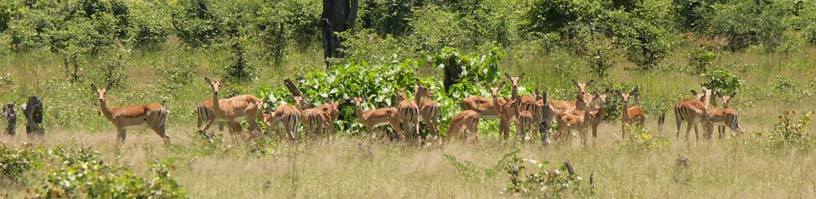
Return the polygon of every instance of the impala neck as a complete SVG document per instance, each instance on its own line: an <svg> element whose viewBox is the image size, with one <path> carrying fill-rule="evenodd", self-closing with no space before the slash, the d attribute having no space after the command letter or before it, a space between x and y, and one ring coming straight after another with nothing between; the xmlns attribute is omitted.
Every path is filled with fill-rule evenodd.
<svg viewBox="0 0 816 199"><path fill-rule="evenodd" d="M112 112L110 108L107 104L105 99L100 99L100 110L101 112L106 118L111 119L112 119Z"/></svg>
<svg viewBox="0 0 816 199"><path fill-rule="evenodd" d="M518 98L518 87L516 87L514 86L511 90L511 98L514 100Z"/></svg>
<svg viewBox="0 0 816 199"><path fill-rule="evenodd" d="M362 120L363 118L364 120L364 112L361 106L362 105L356 105L355 108L356 106L356 111L358 118Z"/></svg>
<svg viewBox="0 0 816 199"><path fill-rule="evenodd" d="M213 91L213 112L221 112L220 105L217 92Z"/></svg>

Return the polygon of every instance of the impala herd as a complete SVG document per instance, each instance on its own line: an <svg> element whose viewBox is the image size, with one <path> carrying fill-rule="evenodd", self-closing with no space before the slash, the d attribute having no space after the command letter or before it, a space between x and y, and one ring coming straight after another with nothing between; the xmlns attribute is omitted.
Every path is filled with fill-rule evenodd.
<svg viewBox="0 0 816 199"><path fill-rule="evenodd" d="M510 99L499 95L506 84L502 81L495 87L482 85L491 92L491 96L471 96L461 100L461 111L453 117L444 137L439 134L440 103L433 101L434 95L417 80L415 84L413 99L408 98L402 89L396 93L398 101L395 107L387 107L365 110L363 104L365 98L353 97L357 119L366 128L369 139L377 139L376 129L382 126L390 126L399 140L415 139L421 143L424 137L419 135L421 122L431 138L441 138L442 144L455 136L466 142L471 134L477 142L479 119L499 119L499 134L505 140L510 139L511 127L514 122L521 142L535 142L539 131L543 144L550 144L549 124L555 122L557 126L553 139L570 139L573 130L577 131L582 144L586 146L590 130L594 139L598 136L597 129L604 117L608 97L615 95L622 99L621 122L621 135L624 139L628 130L644 127L647 112L640 106L639 91L636 85L631 92L611 91L588 93L587 88L592 86L593 81L583 82L572 80L573 85L578 89L573 100L549 100L546 92L535 91L532 95L518 95L519 84L525 74L514 76L505 73L512 93ZM233 141L242 133L241 121L247 121L250 135L255 135L261 130L255 121L259 119L271 130L279 131L280 126L284 128L282 137L293 141L297 139L299 126L303 126L305 138L324 137L331 139L335 129L334 124L340 114L339 101L329 101L313 108L305 108L303 96L293 96L294 104L284 104L271 111L264 111L262 99L251 95L240 95L229 98L219 98L219 91L224 81L214 81L205 77L213 96L196 106L199 131L205 134L216 121L221 131L226 122ZM695 129L695 137L699 139L697 123L703 123L707 138L711 138L714 125L718 125L719 136L723 137L726 126L739 134L744 133L739 124L736 110L730 107L729 102L736 94L725 95L703 86L699 92L691 90L695 97L678 101L674 107L678 139L682 122L686 122L685 139L689 139L691 128ZM161 104L155 103L131 106L109 107L106 102L105 95L109 88L98 88L92 85L98 96L100 112L116 127L120 144L125 141L127 128L147 126L160 136L166 144L170 144L170 136L165 132L168 112ZM708 107L715 101L712 97L720 99L724 104L722 108ZM663 117L657 122L662 130ZM385 136L385 131L380 130L380 136Z"/></svg>

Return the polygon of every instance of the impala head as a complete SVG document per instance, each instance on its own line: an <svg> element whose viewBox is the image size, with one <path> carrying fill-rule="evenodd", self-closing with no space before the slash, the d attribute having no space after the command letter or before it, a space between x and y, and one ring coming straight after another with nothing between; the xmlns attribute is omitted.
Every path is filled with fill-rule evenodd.
<svg viewBox="0 0 816 199"><path fill-rule="evenodd" d="M301 96L293 96L293 101L294 99L295 106L300 107L302 107L303 103L303 97Z"/></svg>
<svg viewBox="0 0 816 199"><path fill-rule="evenodd" d="M584 95L577 96L578 99L576 101L576 106L581 108L584 110L591 110L589 109L593 106L590 106L596 104L597 99L596 96L588 94L584 94Z"/></svg>
<svg viewBox="0 0 816 199"><path fill-rule="evenodd" d="M503 88L505 84L505 82L501 82L498 86L499 87L491 87L486 84L484 84L484 87L490 91L492 97L498 97L499 95L499 93Z"/></svg>
<svg viewBox="0 0 816 199"><path fill-rule="evenodd" d="M415 96L418 97L426 97L432 99L436 97L429 91L427 87L422 86L421 82L418 80L416 80L415 84Z"/></svg>
<svg viewBox="0 0 816 199"><path fill-rule="evenodd" d="M587 87L591 86L594 81L595 80L589 80L588 82L584 83L578 82L577 80L573 79L572 80L573 84L578 88L578 96L587 94Z"/></svg>
<svg viewBox="0 0 816 199"><path fill-rule="evenodd" d="M723 108L729 108L730 106L730 101L736 94L735 92L729 95L723 95L719 92L716 92L717 97L721 99L723 103Z"/></svg>
<svg viewBox="0 0 816 199"><path fill-rule="evenodd" d="M525 73L522 73L518 76L514 77L507 73L504 73L505 77L509 79L510 81L513 94L514 97L517 96L517 88L518 90L520 80L525 76Z"/></svg>
<svg viewBox="0 0 816 199"><path fill-rule="evenodd" d="M206 77L204 77L205 81L210 85L212 90L215 95L217 95L220 89L221 85L223 85L223 80L216 81L212 81L210 78Z"/></svg>
<svg viewBox="0 0 816 199"><path fill-rule="evenodd" d="M594 94L597 99L597 104L599 108L601 108L605 107L608 98L610 94L610 90L608 89L605 90L605 91L601 93L595 92Z"/></svg>
<svg viewBox="0 0 816 199"><path fill-rule="evenodd" d="M354 97L353 100L355 104L356 107L361 107L361 106L363 99L360 97Z"/></svg>
<svg viewBox="0 0 816 199"><path fill-rule="evenodd" d="M98 100L103 101L105 100L105 97L107 92L110 88L111 86L110 84L108 85L104 88L98 88L94 85L96 84L91 84L92 89L97 93Z"/></svg>
<svg viewBox="0 0 816 199"><path fill-rule="evenodd" d="M697 99L701 101L702 101L707 97L711 96L712 94L713 89L709 89L703 86L702 88L701 86L701 91L699 92L695 90L690 90L690 91L695 97Z"/></svg>

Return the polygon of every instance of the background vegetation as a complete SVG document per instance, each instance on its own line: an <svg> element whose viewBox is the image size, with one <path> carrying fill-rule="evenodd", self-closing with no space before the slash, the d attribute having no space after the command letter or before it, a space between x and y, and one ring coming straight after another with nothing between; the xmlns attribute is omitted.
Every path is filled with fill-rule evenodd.
<svg viewBox="0 0 816 199"><path fill-rule="evenodd" d="M780 197L813 197L813 177L803 171L812 170L812 130L806 126L814 106L810 101L816 89L816 2L797 0L599 0L416 0L410 1L360 0L357 26L343 35L347 59L330 60L333 66L325 70L320 35L320 0L238 0L234 1L188 0L155 1L151 0L10 0L0 2L0 102L21 102L32 94L43 97L48 132L44 140L2 137L3 153L20 154L33 161L48 156L35 153L37 147L44 151L63 145L71 149L89 145L102 152L99 159L114 163L95 173L112 173L128 182L151 182L136 176L162 175L148 171L159 160L172 159L170 168L179 168L178 181L192 197L256 197L292 194L296 197L335 197L383 196L372 190L385 190L395 196L419 196L411 190L425 190L429 197L497 197L532 185L510 186L506 167L488 171L513 149L490 142L431 149L401 148L378 142L372 149L358 148L353 140L360 132L348 99L355 96L368 96L369 107L390 105L395 89L412 90L413 77L432 87L443 106L443 123L459 110L457 100L470 95L488 95L478 84L502 81L501 73L526 73L522 94L533 88L547 90L552 99L567 99L574 91L569 79L599 81L591 90L641 88L642 103L652 117L669 110L676 100L690 96L688 91L704 84L726 92L739 92L732 106L740 111L740 122L749 133L747 138L695 145L674 139L672 121L662 133L656 133L652 119L648 128L618 145L618 103L611 103L599 144L586 149L568 145L544 149L523 145L520 155L552 163L540 168L546 172L569 158L585 181L593 170L599 178L596 188L573 190L568 194L596 194L602 197L763 197L744 190ZM223 96L249 93L264 97L271 109L288 98L281 85L283 78L294 78L316 104L324 97L344 101L339 133L352 138L324 146L291 146L272 140L236 146L207 143L194 135L194 105L211 96L202 76L228 79ZM123 150L108 144L113 138L112 126L99 114L90 83L115 85L108 97L113 105L160 102L170 109L171 134L179 145L162 149L156 136L146 133L133 138ZM2 171L10 180L0 193L24 197L26 188L51 186L32 172L47 172L55 176L72 174L74 167L48 164L46 159L39 166L22 164ZM442 88L442 67L453 54L466 71L464 81L447 92ZM483 137L495 137L495 120L481 124ZM678 153L690 157L690 167L674 165ZM231 188L201 182L228 179ZM331 192L312 191L324 186L337 187ZM548 182L577 178L567 177L537 180ZM463 192L449 192L448 186L459 186ZM396 178L410 179L397 185L390 186ZM250 188L258 195L239 195ZM34 149L24 149L27 142L34 142ZM546 192L545 196L556 196L563 192ZM28 180L15 180L26 173ZM351 168L365 159L370 162ZM119 166L133 170L120 171Z"/></svg>

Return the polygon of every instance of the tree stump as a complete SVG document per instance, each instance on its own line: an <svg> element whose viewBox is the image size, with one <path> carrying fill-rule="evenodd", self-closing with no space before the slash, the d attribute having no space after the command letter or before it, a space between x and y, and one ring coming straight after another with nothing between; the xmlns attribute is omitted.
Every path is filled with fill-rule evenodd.
<svg viewBox="0 0 816 199"><path fill-rule="evenodd" d="M8 123L8 124L5 130L5 133L13 136L14 135L16 134L16 128L17 114L15 110L15 103L14 102L10 103L9 103L3 107L2 112L2 118L6 119Z"/></svg>
<svg viewBox="0 0 816 199"><path fill-rule="evenodd" d="M26 117L26 131L29 136L36 135L44 135L45 132L42 126L43 118L43 106L42 101L35 96L31 96L26 103L22 107L23 112Z"/></svg>
<svg viewBox="0 0 816 199"><path fill-rule="evenodd" d="M461 80L462 68L461 64L459 62L458 64L458 59L455 55L451 55L448 60L444 67L444 80L443 82L445 90L447 93L449 91L449 87L457 83Z"/></svg>

